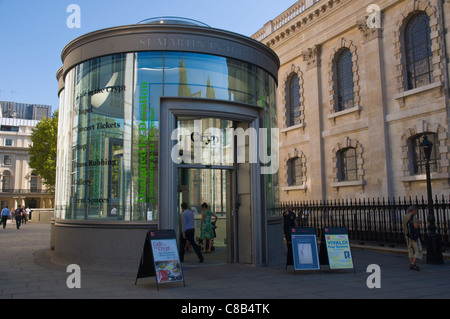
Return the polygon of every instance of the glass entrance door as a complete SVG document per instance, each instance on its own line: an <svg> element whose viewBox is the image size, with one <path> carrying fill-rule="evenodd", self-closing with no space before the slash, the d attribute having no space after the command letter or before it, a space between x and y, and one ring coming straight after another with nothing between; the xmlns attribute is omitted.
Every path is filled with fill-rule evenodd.
<svg viewBox="0 0 450 319"><path fill-rule="evenodd" d="M221 262L231 262L233 249L232 214L232 175L233 169L227 169L199 167L200 168L178 167L178 207L180 207L182 202L186 202L190 210L194 211L195 223L195 233L196 243L201 246L205 250L209 250L209 240L206 240L205 247L201 236L202 204L206 202L209 210L217 216L216 228L214 230L215 236L212 242L211 253L205 253L205 260ZM190 252L185 253L185 260L195 262L197 258L192 248L190 248ZM214 222L216 218L213 215L210 221Z"/></svg>

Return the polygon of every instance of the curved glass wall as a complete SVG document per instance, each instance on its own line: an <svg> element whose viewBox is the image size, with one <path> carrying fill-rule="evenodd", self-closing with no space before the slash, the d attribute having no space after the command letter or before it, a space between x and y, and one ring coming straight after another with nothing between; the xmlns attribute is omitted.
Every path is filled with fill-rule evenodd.
<svg viewBox="0 0 450 319"><path fill-rule="evenodd" d="M58 188L56 194L56 217L64 219L145 221L158 219L158 186L159 106L160 96L227 100L242 103L263 109L263 117L260 127L267 128L265 137L271 143L271 128L277 128L275 102L276 82L269 73L251 64L234 59L197 53L152 51L136 53L118 54L96 58L80 64L70 70L65 77L65 87L61 94L58 160L66 171L58 173ZM264 175L268 206L278 201L278 165L275 172ZM267 155L278 160L278 147L268 148ZM184 119L183 125L192 125L192 119ZM263 161L261 166L272 165Z"/></svg>

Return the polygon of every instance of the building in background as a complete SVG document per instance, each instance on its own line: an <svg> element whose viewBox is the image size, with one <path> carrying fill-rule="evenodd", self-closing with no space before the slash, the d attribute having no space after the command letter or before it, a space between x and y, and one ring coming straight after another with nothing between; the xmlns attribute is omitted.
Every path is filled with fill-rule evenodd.
<svg viewBox="0 0 450 319"><path fill-rule="evenodd" d="M449 121L449 73L450 35L447 31L450 27L450 2L433 0L426 1L398 0L381 1L371 0L354 1L348 0L303 0L295 3L288 9L267 23L251 37L265 44L277 53L281 61L277 99L280 134L280 201L347 199L357 198L426 196L425 163L420 145L425 134L434 145L431 157L431 180L434 194L448 196L450 188Z"/></svg>
<svg viewBox="0 0 450 319"><path fill-rule="evenodd" d="M19 205L28 206L31 208L49 208L53 207L54 197L46 190L41 177L37 175L32 175L32 169L28 166L29 158L28 149L31 143L31 138L32 130L42 118L51 116L51 106L0 101L0 195L1 207L15 208Z"/></svg>

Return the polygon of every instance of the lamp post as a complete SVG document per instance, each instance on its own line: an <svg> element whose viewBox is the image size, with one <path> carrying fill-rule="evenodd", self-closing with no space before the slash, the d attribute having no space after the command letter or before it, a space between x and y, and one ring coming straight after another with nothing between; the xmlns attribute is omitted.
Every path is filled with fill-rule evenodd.
<svg viewBox="0 0 450 319"><path fill-rule="evenodd" d="M427 255L426 262L429 264L443 264L443 257L442 255L440 241L436 233L436 228L434 211L432 195L431 183L430 170L430 166L429 162L433 145L428 139L427 135L424 135L423 139L420 145L423 149L425 160L426 175L427 189L428 211L428 232L427 251Z"/></svg>

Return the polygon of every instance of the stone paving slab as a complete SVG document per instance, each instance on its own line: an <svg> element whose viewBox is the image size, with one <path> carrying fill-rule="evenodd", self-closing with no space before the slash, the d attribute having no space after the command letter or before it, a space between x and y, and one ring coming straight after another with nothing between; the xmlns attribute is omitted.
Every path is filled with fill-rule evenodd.
<svg viewBox="0 0 450 319"><path fill-rule="evenodd" d="M286 270L284 265L269 267L256 267L248 265L209 262L207 258L203 264L188 262L183 263L184 283L173 283L160 286L158 291L154 277L140 278L135 286L135 275L98 273L81 270L81 288L68 289L66 281L70 274L62 267L50 264L48 257L50 234L50 225L28 223L17 230L9 223L6 229L0 229L0 281L0 299L153 299L178 300L182 302L198 299L235 300L340 299L450 299L450 261L446 259L444 265L428 265L424 261L418 265L423 269L419 272L408 270L409 261L405 255L358 249L352 249L355 270L294 271L291 265ZM381 270L381 288L369 289L366 282L370 274L366 268L371 264L378 264Z"/></svg>

